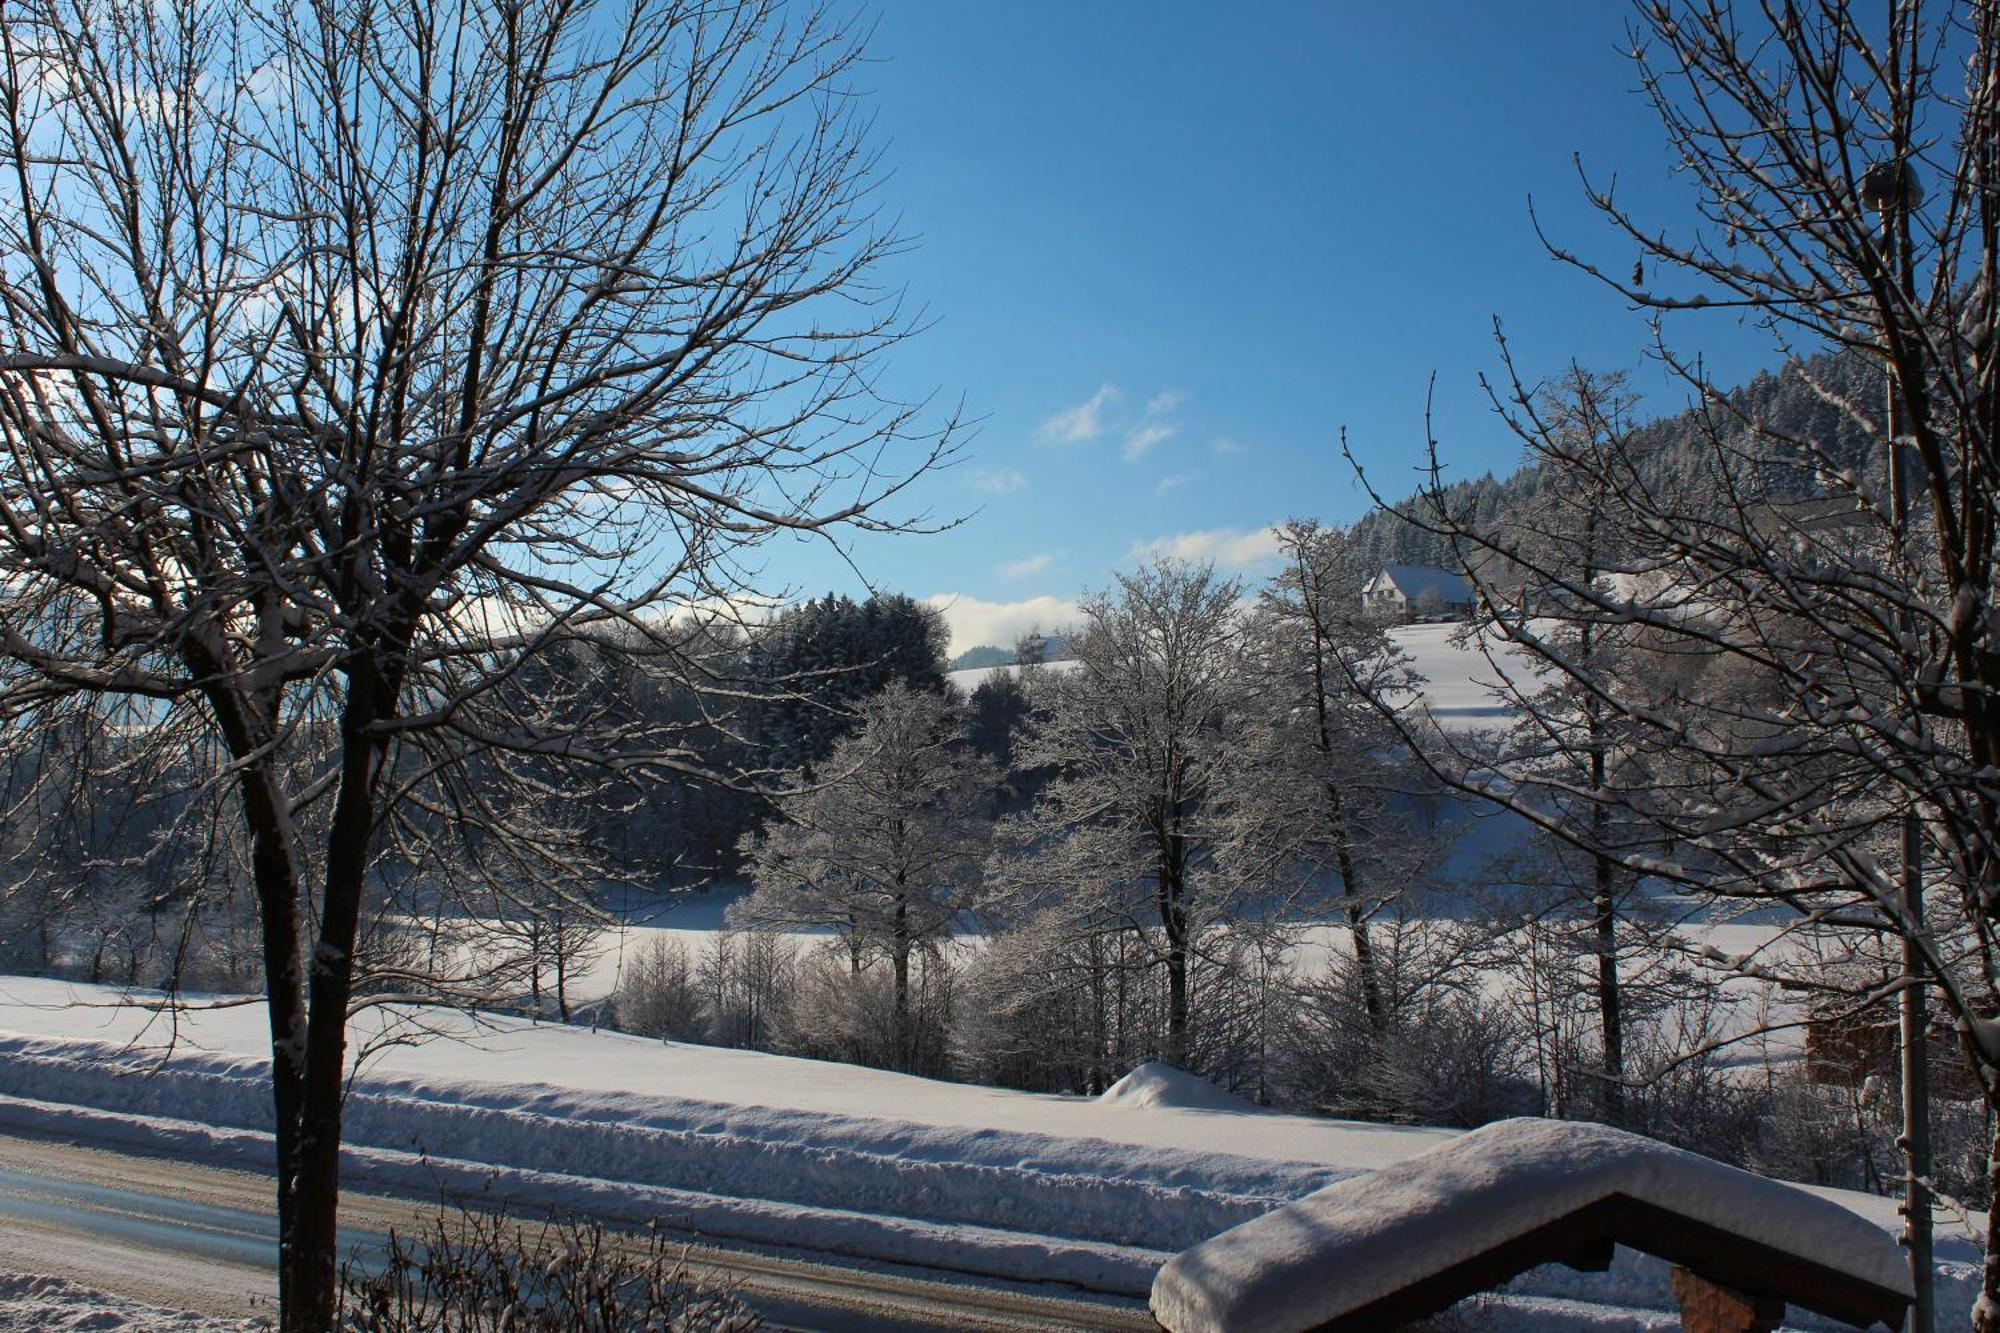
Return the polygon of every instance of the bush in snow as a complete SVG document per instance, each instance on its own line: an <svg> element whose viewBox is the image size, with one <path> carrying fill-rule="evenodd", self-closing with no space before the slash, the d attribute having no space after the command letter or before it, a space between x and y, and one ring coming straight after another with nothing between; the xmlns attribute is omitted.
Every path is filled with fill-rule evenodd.
<svg viewBox="0 0 2000 1333"><path fill-rule="evenodd" d="M553 1221L531 1228L495 1216L462 1210L438 1215L418 1238L390 1233L388 1258L377 1273L352 1263L342 1266L337 1333L669 1333L753 1333L762 1321L731 1295L690 1274L681 1250L653 1231L638 1236L609 1232L599 1223Z"/></svg>
<svg viewBox="0 0 2000 1333"><path fill-rule="evenodd" d="M625 960L612 1001L613 1025L623 1031L664 1040L701 1041L709 1035L701 982L694 952L682 941L656 937Z"/></svg>
<svg viewBox="0 0 2000 1333"><path fill-rule="evenodd" d="M797 948L789 938L772 930L748 929L712 934L700 960L699 974L708 1021L708 1041L719 1046L760 1050L774 1050L779 1034L788 1028L798 967Z"/></svg>
<svg viewBox="0 0 2000 1333"><path fill-rule="evenodd" d="M1519 1064L1521 1032L1506 1013L1490 1011L1469 995L1445 994L1419 1005L1389 1010L1377 1024L1370 1016L1358 988L1340 975L1304 984L1278 1053L1281 1102L1344 1118L1471 1127L1537 1108L1540 1092Z"/></svg>
<svg viewBox="0 0 2000 1333"><path fill-rule="evenodd" d="M799 963L786 1024L776 1045L786 1053L937 1077L950 1073L949 1041L953 1010L954 969L947 954L936 947L917 953L909 976L906 1013L900 1021L896 982L887 967L857 965L846 947L833 943L809 952Z"/></svg>
<svg viewBox="0 0 2000 1333"><path fill-rule="evenodd" d="M1159 965L1162 933L1142 928L1080 929L1076 918L1057 909L1037 913L996 932L966 963L955 1035L958 1066L965 1077L1031 1091L1100 1093L1141 1062L1166 1059L1171 1042L1171 979ZM1279 957L1281 940L1252 925L1211 928L1190 938L1187 995L1199 1020L1184 1035L1184 1062L1176 1066L1258 1101L1270 1101L1266 1072L1274 1025L1287 1005L1291 983Z"/></svg>

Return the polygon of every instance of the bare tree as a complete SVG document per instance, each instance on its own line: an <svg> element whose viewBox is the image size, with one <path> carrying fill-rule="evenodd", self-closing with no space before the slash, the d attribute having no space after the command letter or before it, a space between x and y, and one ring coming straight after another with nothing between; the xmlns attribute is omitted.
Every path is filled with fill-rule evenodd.
<svg viewBox="0 0 2000 1333"><path fill-rule="evenodd" d="M1360 592L1371 572L1340 530L1294 520L1277 529L1284 567L1262 591L1247 629L1245 663L1257 693L1240 730L1241 751L1223 775L1232 857L1244 870L1284 893L1267 911L1309 895L1329 876L1335 878L1354 953L1354 974L1371 1027L1381 1031L1387 1007L1370 931L1371 918L1409 882L1422 860L1414 830L1395 811L1396 796L1416 790L1416 774L1369 700L1412 690L1416 681L1380 618L1364 611Z"/></svg>
<svg viewBox="0 0 2000 1333"><path fill-rule="evenodd" d="M1190 1054L1190 960L1207 929L1233 916L1242 881L1216 865L1222 826L1213 803L1233 720L1242 697L1240 586L1205 567L1163 560L1118 578L1117 595L1091 594L1081 606L1082 632L1071 640L1078 666L1037 683L1040 697L1018 753L1023 767L1050 767L1059 773L1007 838L1019 851L1004 868L1015 916L1046 909L1069 919L1073 937L1128 931L1143 943L1146 966L1162 968L1168 981L1163 1059L1184 1067Z"/></svg>
<svg viewBox="0 0 2000 1333"><path fill-rule="evenodd" d="M2000 952L2000 617L1993 586L2000 518L2000 192L2000 4L1894 0L1866 17L1840 0L1737 6L1718 0L1640 4L1633 43L1643 84L1701 201L1701 223L1680 237L1631 214L1606 185L1589 196L1636 255L1599 261L1556 245L1555 252L1650 311L1726 309L1755 317L1787 348L1865 357L1885 368L1887 411L1803 372L1845 419L1887 447L1861 456L1747 414L1704 381L1698 362L1660 349L1698 394L1706 449L1697 484L1670 484L1625 434L1578 439L1548 417L1536 388L1513 377L1498 393L1522 435L1572 473L1605 478L1603 524L1619 549L1608 578L1590 578L1454 515L1440 485L1414 517L1453 537L1472 572L1502 555L1542 594L1534 611L1497 595L1494 626L1616 722L1622 753L1640 758L1584 794L1617 812L1610 850L1625 868L1715 893L1794 906L1802 922L1879 931L1909 946L1885 992L1940 995L1989 1102L2000 1106ZM1598 669L1572 646L1588 626L1647 639L1668 672L1623 675ZM1927 1180L1908 1171L1908 1236L1921 1290L1927 1287ZM2000 1230L1991 1235L1976 1326L2000 1330ZM1578 842L1579 824L1490 782L1485 787L1552 832Z"/></svg>
<svg viewBox="0 0 2000 1333"><path fill-rule="evenodd" d="M732 919L760 927L832 927L847 937L857 972L868 958L886 956L892 971L892 1046L899 1067L909 1068L916 1049L911 1006L911 962L949 938L960 915L975 906L991 824L987 811L999 779L987 762L971 751L949 698L896 682L862 704L859 731L836 744L817 778L775 798L781 820L745 844L756 890L732 910Z"/></svg>
<svg viewBox="0 0 2000 1333"><path fill-rule="evenodd" d="M1589 797L1606 786L1614 766L1635 759L1621 743L1619 720L1594 689L1580 688L1566 675L1555 673L1528 690L1527 708L1496 756L1516 784L1516 793L1575 827L1571 839L1548 846L1552 882L1568 886L1587 912L1595 957L1595 997L1599 1061L1596 1102L1605 1118L1617 1124L1626 1117L1625 998L1621 976L1619 928L1632 878L1610 853L1612 808ZM1615 586L1621 535L1606 519L1615 476L1574 467L1575 459L1593 453L1593 443L1629 437L1636 400L1618 376L1595 376L1573 367L1560 383L1544 388L1537 402L1549 432L1528 439L1528 460L1544 474L1535 505L1511 525L1510 545L1523 547L1541 569L1558 571L1565 582L1593 588ZM1549 636L1593 680L1610 680L1632 671L1631 631L1585 619L1562 624L1563 591L1538 585L1522 591L1518 605L1550 615ZM1575 843L1586 845L1584 874L1567 873ZM1620 781L1633 786L1647 777L1626 773Z"/></svg>
<svg viewBox="0 0 2000 1333"><path fill-rule="evenodd" d="M261 920L276 1113L282 1328L317 1333L331 1320L346 1019L359 991L436 993L418 978L358 973L356 939L383 849L417 865L426 846L456 839L490 876L569 875L575 866L512 818L516 788L547 789L554 773L700 767L668 734L571 713L522 674L551 641L582 635L691 673L683 614L738 594L742 553L776 532L888 526L879 506L945 446L945 432L917 433L918 409L878 398L871 367L909 326L871 275L896 243L870 213L871 159L845 78L860 53L855 32L818 10L764 0L730 3L425 0L239 6L198 0L22 0L0 36L0 587L7 734L138 699L150 726L202 737L245 828Z"/></svg>

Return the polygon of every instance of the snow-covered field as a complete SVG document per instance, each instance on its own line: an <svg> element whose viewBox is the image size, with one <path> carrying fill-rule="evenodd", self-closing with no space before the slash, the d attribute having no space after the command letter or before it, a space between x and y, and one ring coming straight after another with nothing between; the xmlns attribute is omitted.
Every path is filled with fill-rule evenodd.
<svg viewBox="0 0 2000 1333"><path fill-rule="evenodd" d="M1410 667L1423 678L1422 705L1441 728L1450 731L1468 731L1503 725L1512 713L1496 698L1495 690L1505 679L1518 683L1532 682L1537 676L1531 657L1509 645L1493 645L1491 658L1477 646L1459 642L1464 626L1458 623L1410 624L1391 630L1390 637L1408 658Z"/></svg>
<svg viewBox="0 0 2000 1333"><path fill-rule="evenodd" d="M1336 1180L1384 1168L1452 1137L1452 1131L1334 1122L1232 1107L1215 1090L1154 1070L1096 1100L934 1082L848 1066L451 1013L376 1010L355 1020L355 1042L382 1045L357 1078L347 1106L348 1179L375 1189L434 1191L439 1181L633 1221L653 1219L706 1235L1011 1279L1054 1280L1109 1293L1142 1296L1169 1254ZM0 1123L241 1165L268 1162L263 1011L252 1002L164 1015L121 1003L117 991L35 979L0 978ZM1518 1284L1527 1296L1671 1309L1664 1266L1626 1256L1606 1276L1537 1269ZM1978 1253L1970 1237L1948 1226L1939 1248L1949 1310L1965 1308ZM1824 1192L1886 1230L1896 1226L1892 1200Z"/></svg>
<svg viewBox="0 0 2000 1333"><path fill-rule="evenodd" d="M1491 660L1477 647L1457 641L1464 626L1458 622L1402 625L1390 630L1390 637L1407 657L1411 668L1424 679L1421 703L1446 730L1471 730L1503 724L1510 713L1495 697L1494 690L1504 676L1519 681L1533 680L1532 659L1517 649L1498 645ZM955 686L966 695L997 675L1018 673L1016 666L962 669L947 674ZM1045 664L1050 671L1072 671L1078 663L1068 660Z"/></svg>

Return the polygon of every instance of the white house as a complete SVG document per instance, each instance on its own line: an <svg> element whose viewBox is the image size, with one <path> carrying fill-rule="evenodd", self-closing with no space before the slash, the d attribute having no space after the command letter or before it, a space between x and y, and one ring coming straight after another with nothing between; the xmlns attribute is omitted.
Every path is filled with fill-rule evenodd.
<svg viewBox="0 0 2000 1333"><path fill-rule="evenodd" d="M1389 564L1364 586L1361 594L1363 610L1393 619L1406 619L1418 616L1467 616L1473 612L1475 604L1474 592L1465 578L1451 571L1414 565Z"/></svg>

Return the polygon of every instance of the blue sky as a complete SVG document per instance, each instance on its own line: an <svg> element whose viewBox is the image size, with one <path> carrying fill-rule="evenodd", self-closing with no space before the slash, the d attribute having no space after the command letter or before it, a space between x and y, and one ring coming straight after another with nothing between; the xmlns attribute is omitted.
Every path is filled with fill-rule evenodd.
<svg viewBox="0 0 2000 1333"><path fill-rule="evenodd" d="M930 316L929 330L895 351L888 378L899 391L961 401L980 424L957 465L917 487L916 506L964 523L940 535L859 540L852 554L875 587L950 600L958 648L1011 637L1156 550L1208 557L1251 578L1267 571L1268 525L1294 515L1347 522L1367 506L1337 448L1341 426L1378 484L1401 494L1415 481L1427 384L1436 374L1436 429L1456 475L1512 470L1518 453L1477 386L1499 364L1490 332L1497 315L1527 370L1550 375L1574 358L1595 369L1630 369L1652 412L1673 411L1686 396L1646 366L1647 324L1611 293L1546 257L1528 219L1529 195L1549 232L1624 271L1634 255L1585 205L1572 158L1619 179L1619 195L1668 230L1686 228L1693 214L1627 57L1626 8L1616 2L1159 4L889 0L880 7L865 78L887 171L879 201L917 243L891 275ZM1776 360L1763 335L1717 313L1669 330L1677 348L1702 351L1715 377L1733 382ZM861 579L820 544L774 548L767 573L801 593L861 590Z"/></svg>

